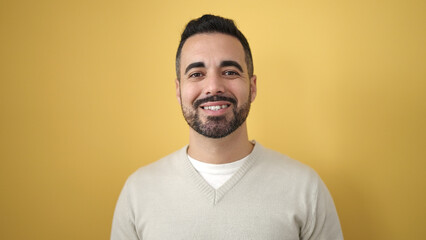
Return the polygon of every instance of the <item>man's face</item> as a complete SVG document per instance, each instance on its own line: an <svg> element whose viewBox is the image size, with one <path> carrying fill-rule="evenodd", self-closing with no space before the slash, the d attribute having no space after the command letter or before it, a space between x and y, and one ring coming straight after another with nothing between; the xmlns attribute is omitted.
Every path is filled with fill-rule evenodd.
<svg viewBox="0 0 426 240"><path fill-rule="evenodd" d="M207 33L203 34L197 34L187 39L182 49L180 61L180 81L176 80L176 91L177 97L181 105L184 117L190 127L200 134L210 138L221 138L230 134L240 127L245 121L248 115L251 103L254 99L256 95L256 77L249 78L245 58L245 54L242 46L238 39L232 36L219 33Z"/></svg>

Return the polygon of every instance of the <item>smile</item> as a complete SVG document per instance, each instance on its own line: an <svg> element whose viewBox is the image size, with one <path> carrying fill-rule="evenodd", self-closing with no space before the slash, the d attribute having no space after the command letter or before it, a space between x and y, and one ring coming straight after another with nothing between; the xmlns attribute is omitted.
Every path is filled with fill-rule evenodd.
<svg viewBox="0 0 426 240"><path fill-rule="evenodd" d="M218 110L227 108L231 105L225 104L223 105L219 105L205 106L201 107L206 110L218 111Z"/></svg>

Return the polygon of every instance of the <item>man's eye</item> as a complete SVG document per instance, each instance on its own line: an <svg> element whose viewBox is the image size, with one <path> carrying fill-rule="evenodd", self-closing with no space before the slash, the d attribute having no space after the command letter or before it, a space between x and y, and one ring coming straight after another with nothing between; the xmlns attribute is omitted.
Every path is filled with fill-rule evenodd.
<svg viewBox="0 0 426 240"><path fill-rule="evenodd" d="M195 73L193 73L188 76L191 78L195 78L200 77L203 75L201 73L197 72Z"/></svg>
<svg viewBox="0 0 426 240"><path fill-rule="evenodd" d="M225 70L224 75L229 76L235 75L239 75L239 73L235 71L226 71Z"/></svg>

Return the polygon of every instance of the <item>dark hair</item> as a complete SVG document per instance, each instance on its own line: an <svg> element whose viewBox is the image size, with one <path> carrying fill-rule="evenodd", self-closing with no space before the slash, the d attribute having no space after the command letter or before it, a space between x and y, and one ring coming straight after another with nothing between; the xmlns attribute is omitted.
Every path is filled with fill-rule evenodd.
<svg viewBox="0 0 426 240"><path fill-rule="evenodd" d="M245 60L247 65L249 77L253 76L253 63L252 56L248 41L245 37L239 30L236 26L233 20L224 18L219 16L209 15L208 14L196 19L191 20L186 26L182 34L176 56L176 71L177 77L180 81L180 61L181 51L184 44L187 39L192 36L196 34L203 33L221 33L233 36L239 40L243 47L245 54Z"/></svg>

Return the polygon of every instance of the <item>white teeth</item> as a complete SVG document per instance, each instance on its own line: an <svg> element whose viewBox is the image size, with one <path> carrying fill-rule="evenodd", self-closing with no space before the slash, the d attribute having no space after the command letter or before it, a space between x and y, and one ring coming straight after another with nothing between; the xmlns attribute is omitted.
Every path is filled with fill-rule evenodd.
<svg viewBox="0 0 426 240"><path fill-rule="evenodd" d="M229 106L227 105L217 105L215 106L207 106L203 107L204 109L209 110L215 111L226 108Z"/></svg>

